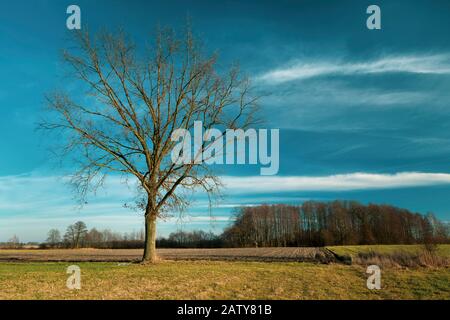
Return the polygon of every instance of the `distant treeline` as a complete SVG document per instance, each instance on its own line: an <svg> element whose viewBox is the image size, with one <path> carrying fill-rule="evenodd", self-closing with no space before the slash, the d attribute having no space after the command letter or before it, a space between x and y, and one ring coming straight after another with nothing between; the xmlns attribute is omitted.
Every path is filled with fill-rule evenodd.
<svg viewBox="0 0 450 320"><path fill-rule="evenodd" d="M157 239L157 247L164 248L218 248L226 246L221 236L222 235L217 235L211 232L208 233L200 230L196 230L191 232L180 231L176 232L170 234L168 238L161 238Z"/></svg>
<svg viewBox="0 0 450 320"><path fill-rule="evenodd" d="M314 202L310 201L298 206L282 205L264 205L256 207L245 207L237 211L235 222L221 234L223 240L227 246L237 247L260 246L313 246L346 245L395 244L446 243L450 240L448 226L437 220L433 214L422 215L388 205L377 205L373 204L365 205L352 201Z"/></svg>
<svg viewBox="0 0 450 320"><path fill-rule="evenodd" d="M157 239L157 247L162 248L200 248L245 247L321 246L336 245L404 244L449 243L449 225L441 222L432 214L423 215L387 205L365 205L352 201L314 202L310 201L299 205L263 205L255 207L237 208L233 223L220 235L199 231L179 231L171 233L167 238L161 237ZM144 231L121 234L107 230L100 231L94 228L89 230L84 222L80 221L68 227L63 237L57 229L49 230L47 241L40 247L63 248L143 248L145 236Z"/></svg>
<svg viewBox="0 0 450 320"><path fill-rule="evenodd" d="M48 237L45 243L41 243L41 248L104 248L117 249L121 248L126 249L143 248L145 235L143 230L138 232L124 233L124 234L112 231L108 229L102 230L97 230L95 227L89 230L83 221L80 221L68 226L63 237L58 229L51 229L48 233Z"/></svg>
<svg viewBox="0 0 450 320"><path fill-rule="evenodd" d="M45 243L40 244L40 248L97 248L102 249L106 248L111 249L136 249L144 247L145 236L144 231L134 232L121 234L108 229L104 230L98 230L95 228L88 230L85 222L79 221L72 225L68 226L63 238L57 229L51 229L48 233L48 237ZM157 246L161 248L217 248L225 246L221 236L213 233L209 233L199 230L190 232L178 231L170 234L167 238L161 237L157 239Z"/></svg>
<svg viewBox="0 0 450 320"><path fill-rule="evenodd" d="M30 249L39 247L39 243L35 242L32 242L22 243L16 235L14 235L6 242L0 242L0 249L19 249L23 248Z"/></svg>

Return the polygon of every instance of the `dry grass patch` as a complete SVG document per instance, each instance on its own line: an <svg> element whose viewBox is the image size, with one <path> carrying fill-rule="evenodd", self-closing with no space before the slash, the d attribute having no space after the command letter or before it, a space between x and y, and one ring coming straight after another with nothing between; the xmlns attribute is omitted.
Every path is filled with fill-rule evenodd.
<svg viewBox="0 0 450 320"><path fill-rule="evenodd" d="M137 264L121 265L114 263L78 263L82 272L82 289L77 291L68 290L65 286L67 277L66 270L68 263L0 263L0 299L295 299L449 299L450 281L450 272L447 268L431 269L420 268L412 270L389 268L382 270L382 291L373 291L366 289L366 279L365 268L361 266L348 266L337 264L328 265L307 263L281 262L264 263L260 262L223 262L205 261L179 262L167 261L153 265L141 265Z"/></svg>
<svg viewBox="0 0 450 320"><path fill-rule="evenodd" d="M411 268L422 267L433 268L450 267L450 245L429 246L417 245L376 245L372 246L354 246L328 247L331 251L343 258L347 257L352 263L365 266L374 264L383 267L406 267Z"/></svg>

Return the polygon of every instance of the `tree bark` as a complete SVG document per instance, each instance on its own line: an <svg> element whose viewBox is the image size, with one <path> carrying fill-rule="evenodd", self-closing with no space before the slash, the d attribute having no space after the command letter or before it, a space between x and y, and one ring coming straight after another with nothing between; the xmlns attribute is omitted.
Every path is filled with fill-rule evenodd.
<svg viewBox="0 0 450 320"><path fill-rule="evenodd" d="M157 214L151 210L147 208L145 216L145 236L144 253L142 261L144 263L154 263L157 261L156 246L156 222Z"/></svg>

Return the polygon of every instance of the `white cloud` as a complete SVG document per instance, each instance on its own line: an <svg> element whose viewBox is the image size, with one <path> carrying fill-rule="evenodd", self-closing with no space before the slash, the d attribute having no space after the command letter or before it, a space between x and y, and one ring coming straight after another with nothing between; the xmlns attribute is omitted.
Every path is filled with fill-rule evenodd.
<svg viewBox="0 0 450 320"><path fill-rule="evenodd" d="M334 84L328 81L324 84L307 84L282 91L276 91L271 94L264 97L261 100L263 104L269 107L267 111L272 111L274 106L287 106L296 107L295 111L309 111L315 115L320 114L317 109L318 106L322 107L332 105L332 110L345 111L356 106L375 107L379 108L384 106L393 107L405 107L427 102L428 104L433 96L429 93L412 91L389 91L371 88L369 89L355 89L347 86ZM286 116L291 117L297 115L288 108ZM325 111L330 112L330 106Z"/></svg>
<svg viewBox="0 0 450 320"><path fill-rule="evenodd" d="M11 214L26 216L31 213L33 217L58 218L70 213L74 215L79 213L86 214L90 213L108 216L118 216L124 212L131 212L123 207L124 202L131 201L132 192L119 179L111 178L103 191L96 196L91 197L92 201L80 209L76 204L69 189L65 188L60 176L30 176L21 176L0 177L0 217ZM242 177L222 176L221 179L225 186L224 194L253 194L296 191L334 191L401 188L450 184L450 174L446 173L403 172L392 174L382 174L358 172L353 173L323 176L246 176ZM233 202L218 204L217 208L228 208L235 206ZM202 208L206 207L205 201L200 201L195 208ZM256 202L245 202L238 205L254 206ZM246 201L255 200L246 198ZM202 194L197 194L201 198Z"/></svg>
<svg viewBox="0 0 450 320"><path fill-rule="evenodd" d="M226 216L217 216L211 215L197 216L185 215L187 216L179 217L171 217L164 219L159 222L162 224L177 224L195 222L202 222L206 223L217 222L229 222L231 218L232 217ZM234 206L237 207L238 205Z"/></svg>
<svg viewBox="0 0 450 320"><path fill-rule="evenodd" d="M325 176L289 176L283 177L279 176L261 177L263 176L247 177L224 177L223 181L229 193L268 193L279 192L302 191L338 191L361 190L380 189L401 188L450 184L450 174L439 173L403 172L404 173L388 174L354 173Z"/></svg>
<svg viewBox="0 0 450 320"><path fill-rule="evenodd" d="M6 176L0 177L0 212L5 211L28 210L36 212L44 208L52 207L57 210L65 211L71 209L75 209L77 204L71 189L67 183L69 178L62 176L53 176L34 174L25 174L27 175ZM133 187L126 183L119 177L111 176L105 181L104 188L99 189L95 197L89 197L96 202L87 205L92 209L101 210L101 204L109 206L112 203L118 202L122 204L133 197Z"/></svg>
<svg viewBox="0 0 450 320"><path fill-rule="evenodd" d="M262 81L269 84L277 84L289 81L310 78L327 75L343 75L370 74L392 72L412 73L421 74L450 74L450 55L442 54L437 55L430 55L390 56L379 59L366 62L348 63L340 61L297 62L292 63L286 67L271 70L257 77L256 80Z"/></svg>

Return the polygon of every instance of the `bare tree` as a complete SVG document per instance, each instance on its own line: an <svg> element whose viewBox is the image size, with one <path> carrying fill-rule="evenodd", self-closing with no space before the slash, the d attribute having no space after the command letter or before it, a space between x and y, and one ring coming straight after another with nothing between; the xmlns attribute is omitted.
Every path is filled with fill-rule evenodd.
<svg viewBox="0 0 450 320"><path fill-rule="evenodd" d="M85 239L88 232L85 222L79 221L74 224L68 226L66 232L64 236L64 240L73 248L79 248L83 243Z"/></svg>
<svg viewBox="0 0 450 320"><path fill-rule="evenodd" d="M99 244L103 241L103 237L102 233L95 228L92 228L86 235L86 242L90 245L97 245Z"/></svg>
<svg viewBox="0 0 450 320"><path fill-rule="evenodd" d="M21 247L20 241L18 237L16 235L12 235L14 236L8 240L8 247L12 249L16 249Z"/></svg>
<svg viewBox="0 0 450 320"><path fill-rule="evenodd" d="M54 246L58 245L61 241L61 235L59 230L55 229L51 229L50 231L49 229L48 236L46 242L52 246Z"/></svg>
<svg viewBox="0 0 450 320"><path fill-rule="evenodd" d="M64 153L74 152L79 160L79 169L71 178L82 198L89 191L101 185L106 175L115 173L134 178L142 195L139 207L145 212L145 248L143 261L153 262L157 260L155 245L157 219L177 210L181 210L188 205L189 193L199 187L211 195L216 194L220 186L219 179L204 161L198 161L200 155L209 149L217 139L222 139L227 129L244 129L253 124L257 99L249 93L249 80L241 76L237 66L225 72L217 72L216 55L204 55L200 45L188 27L179 38L171 29L158 30L154 42L145 52L139 51L128 37L122 34L102 34L93 38L87 33L77 33L76 47L64 53L64 60L70 66L80 85L89 90L88 95L56 93L49 97L49 106L57 115L49 118L41 127L60 131L65 143ZM178 129L193 130L195 121L201 121L203 129L219 128L221 135L202 142L191 161L181 163L172 159L171 152L177 144L172 135ZM184 157L180 151L177 157Z"/></svg>

